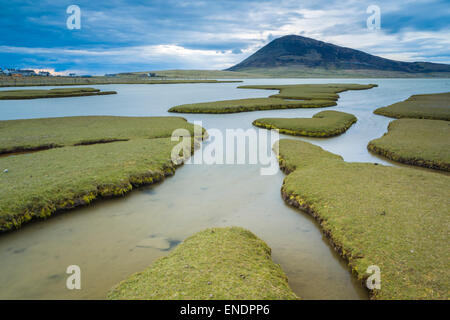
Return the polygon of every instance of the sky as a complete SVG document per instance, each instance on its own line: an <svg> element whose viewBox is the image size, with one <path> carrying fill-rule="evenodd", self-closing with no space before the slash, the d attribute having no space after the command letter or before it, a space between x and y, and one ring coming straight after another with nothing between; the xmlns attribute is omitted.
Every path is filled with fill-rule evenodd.
<svg viewBox="0 0 450 320"><path fill-rule="evenodd" d="M450 63L450 0L419 0L383 1L347 0L174 0L74 0L32 1L0 0L0 68L21 68L50 70L63 74L69 73L101 75L107 73L173 69L225 69L241 61L277 37L294 34L360 50L394 60ZM374 30L367 27L367 19L374 13L366 11L371 4L380 8L380 28ZM74 22L66 8L76 4L80 9L80 28L68 29L67 20Z"/></svg>

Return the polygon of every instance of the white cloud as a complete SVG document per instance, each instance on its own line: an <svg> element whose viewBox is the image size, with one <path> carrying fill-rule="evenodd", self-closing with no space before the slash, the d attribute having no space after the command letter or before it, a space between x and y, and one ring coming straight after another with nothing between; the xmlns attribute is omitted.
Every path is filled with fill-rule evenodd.
<svg viewBox="0 0 450 320"><path fill-rule="evenodd" d="M129 63L146 63L150 64L161 63L172 63L177 62L189 68L196 68L223 69L231 66L238 61L244 58L245 53L236 54L229 50L222 51L214 50L209 50L191 49L176 45L153 45L149 46L138 46L108 49L109 50L97 50L99 49L88 50L56 48L33 48L5 46L0 46L0 52L40 55L58 55L64 58L71 57L76 57L81 58L81 61L88 62L92 59L98 62L98 58L103 57L110 63L128 64Z"/></svg>
<svg viewBox="0 0 450 320"><path fill-rule="evenodd" d="M89 32L80 33L80 37L104 39L113 38L108 48L87 44L88 49L79 49L75 47L36 48L13 46L0 46L0 52L18 53L46 57L52 56L59 61L78 63L77 68L85 68L86 63L125 65L130 64L143 65L147 64L176 65L181 68L212 69L224 69L239 62L266 44L274 38L290 34L302 35L335 44L360 50L391 59L409 61L432 61L450 63L449 47L450 43L450 29L448 25L432 31L416 30L412 25L407 29L400 28L394 32L383 29L383 14L391 14L409 9L412 4L436 3L437 0L380 1L382 17L381 30L376 32L369 31L365 26L367 17L366 8L373 1L345 0L334 1L304 0L256 1L249 3L237 1L235 6L227 6L225 2L212 2L185 0L174 2L166 1L175 6L179 14L174 16L159 14L157 8L150 6L128 6L124 3L102 11L95 8L83 9L84 25ZM214 48L227 48L218 50Z"/></svg>
<svg viewBox="0 0 450 320"><path fill-rule="evenodd" d="M37 68L23 68L26 69L31 69L35 71L35 73L44 72L48 72L52 75L56 76L57 75L66 75L66 72L58 72L53 68L35 69Z"/></svg>

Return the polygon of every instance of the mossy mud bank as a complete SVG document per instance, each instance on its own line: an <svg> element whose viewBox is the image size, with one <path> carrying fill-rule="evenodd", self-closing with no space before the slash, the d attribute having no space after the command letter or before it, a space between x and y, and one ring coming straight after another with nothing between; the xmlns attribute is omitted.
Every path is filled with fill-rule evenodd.
<svg viewBox="0 0 450 320"><path fill-rule="evenodd" d="M179 152L177 165L172 162L172 149L181 142L170 140L171 131L177 129L180 121L193 132L194 126L181 119L170 121L165 116L157 119L161 127L170 132L169 136L152 138L135 136L128 141L77 146L70 145L43 151L9 157L0 157L0 191L2 195L0 199L0 232L19 228L22 224L35 219L44 219L58 212L89 204L95 199L122 196L137 187L158 182L169 176L174 174L176 167L182 163L187 156ZM193 152L197 143L207 135L206 131L200 130L201 134L193 139L182 140L183 148L189 148ZM160 130L151 130L155 134L161 134Z"/></svg>
<svg viewBox="0 0 450 320"><path fill-rule="evenodd" d="M380 138L370 141L367 147L370 151L394 161L400 162L406 164L439 170L450 171L450 126L449 122L441 120L409 119L402 119L393 121L389 124L388 131Z"/></svg>
<svg viewBox="0 0 450 320"><path fill-rule="evenodd" d="M117 91L100 91L100 89L90 88L65 88L63 89L34 90L14 90L0 91L0 100L16 100L29 99L52 98L76 97L85 96L91 96L104 95L117 94Z"/></svg>
<svg viewBox="0 0 450 320"><path fill-rule="evenodd" d="M296 85L250 85L240 86L237 88L244 89L278 90L279 94L272 95L269 97L274 98L291 99L298 100L317 100L319 99L337 101L339 98L339 93L351 90L366 90L379 86L376 84L370 84L366 85L356 84L300 84Z"/></svg>
<svg viewBox="0 0 450 320"><path fill-rule="evenodd" d="M445 93L413 95L407 99L401 102L395 103L386 107L382 107L375 110L374 113L376 114L394 118L406 118L429 119L450 121L450 92Z"/></svg>
<svg viewBox="0 0 450 320"><path fill-rule="evenodd" d="M323 111L316 114L311 118L261 118L253 121L253 125L270 130L273 129L277 129L281 133L297 136L324 137L329 137L339 135L347 131L357 119L354 115L347 113L336 111Z"/></svg>
<svg viewBox="0 0 450 320"><path fill-rule="evenodd" d="M323 232L336 250L347 262L352 272L365 286L369 274L367 270L369 266L378 266L381 272L381 288L370 290L371 299L449 299L450 278L448 274L449 258L447 247L448 239L448 218L450 177L437 173L407 168L398 168L366 163L346 163L338 156L305 142L292 140L280 140L278 156L281 168L288 174L283 183L281 194L286 203L311 215L319 222Z"/></svg>
<svg viewBox="0 0 450 320"><path fill-rule="evenodd" d="M361 90L370 89L377 86L376 84L365 85L353 84L311 84L309 85L275 85L273 86L265 85L243 86L237 87L243 89L256 89L279 90L278 94L272 95L267 98L257 98L230 100L179 105L169 109L169 112L188 113L211 113L218 114L280 109L299 108L318 108L334 106L339 98L338 93L350 90Z"/></svg>
<svg viewBox="0 0 450 320"><path fill-rule="evenodd" d="M183 300L294 300L298 298L289 286L287 278L280 266L274 263L271 258L271 250L269 246L249 231L238 227L213 228L202 231L188 238L167 256L159 259L144 271L135 274L120 283L108 293L108 299Z"/></svg>
<svg viewBox="0 0 450 320"><path fill-rule="evenodd" d="M21 213L14 214L2 213L0 220L0 233L20 228L25 223L38 219L46 219L55 214L82 206L88 205L95 200L103 198L107 198L123 196L134 188L159 182L165 177L173 175L175 171L175 167L167 166L160 171L139 175L129 176L127 180L120 181L121 183L113 185L98 185L89 192L74 193L71 199L55 200L45 204L39 205L30 204L24 207Z"/></svg>
<svg viewBox="0 0 450 320"><path fill-rule="evenodd" d="M187 129L194 135L193 126L182 117L127 117L105 116L78 116L74 117L44 118L34 119L0 121L0 154L35 151L67 146L87 145L131 140L141 138L151 138L170 137L174 129Z"/></svg>
<svg viewBox="0 0 450 320"><path fill-rule="evenodd" d="M185 113L197 113L220 114L270 110L281 109L306 108L318 108L334 106L337 105L335 101L318 100L312 101L295 101L276 98L250 98L248 99L227 100L212 102L200 103L180 105L170 108L168 112Z"/></svg>

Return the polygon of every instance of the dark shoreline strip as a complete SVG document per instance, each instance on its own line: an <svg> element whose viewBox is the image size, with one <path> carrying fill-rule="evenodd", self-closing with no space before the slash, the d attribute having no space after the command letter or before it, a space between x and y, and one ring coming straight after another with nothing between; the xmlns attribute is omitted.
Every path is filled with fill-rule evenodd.
<svg viewBox="0 0 450 320"><path fill-rule="evenodd" d="M48 150L56 148L68 147L73 146L84 146L98 144L103 144L117 142L122 142L131 140L129 139L100 139L98 140L81 141L72 145L63 145L53 144L45 145L34 147L26 148L28 147L18 147L10 149L0 149L0 157L12 156L13 155L25 154Z"/></svg>
<svg viewBox="0 0 450 320"><path fill-rule="evenodd" d="M446 163L441 163L430 160L427 160L419 158L406 158L401 156L394 152L378 147L374 143L368 142L367 149L377 155L380 155L390 160L408 165L417 166L425 168L450 172L450 164Z"/></svg>
<svg viewBox="0 0 450 320"><path fill-rule="evenodd" d="M0 157L13 155L16 154L24 154L42 151L48 150L50 149L64 147L61 145L53 144L49 144L47 145L43 145L35 147L17 147L10 149L0 149Z"/></svg>
<svg viewBox="0 0 450 320"><path fill-rule="evenodd" d="M49 95L45 94L32 96L25 96L21 97L17 96L4 97L0 96L0 100L22 100L43 99L64 98L76 97L89 96L95 96L108 95L117 94L117 92L115 91L106 91L100 92L79 92L75 93L59 94L55 94ZM1 90L0 93L1 95Z"/></svg>

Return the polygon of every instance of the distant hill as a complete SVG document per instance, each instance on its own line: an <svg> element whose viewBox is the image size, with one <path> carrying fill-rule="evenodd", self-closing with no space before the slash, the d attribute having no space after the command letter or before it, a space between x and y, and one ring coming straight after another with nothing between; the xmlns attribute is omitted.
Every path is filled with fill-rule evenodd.
<svg viewBox="0 0 450 320"><path fill-rule="evenodd" d="M415 76L450 76L450 65L425 62L404 62L387 59L376 56L354 49L339 46L309 38L295 35L289 35L274 40L238 64L225 70L280 76L284 74L288 76L306 76L310 75L321 76L333 75L350 76Z"/></svg>

